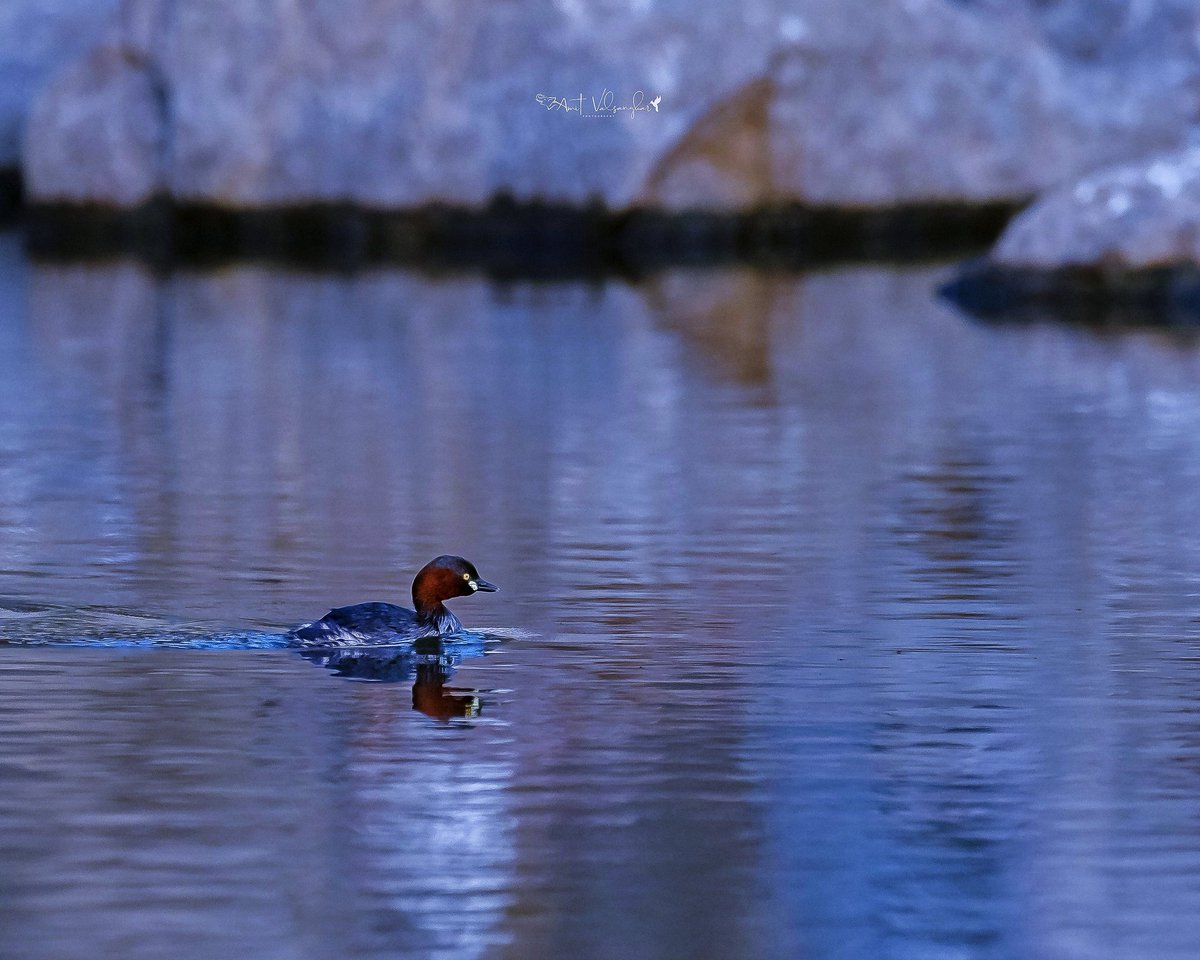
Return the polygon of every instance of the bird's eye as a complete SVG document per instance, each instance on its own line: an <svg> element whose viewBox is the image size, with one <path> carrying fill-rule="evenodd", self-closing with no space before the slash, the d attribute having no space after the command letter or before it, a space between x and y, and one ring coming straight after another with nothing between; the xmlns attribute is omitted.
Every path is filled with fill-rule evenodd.
<svg viewBox="0 0 1200 960"><path fill-rule="evenodd" d="M472 576L468 573L464 573L463 575L463 579L466 580L470 580Z"/></svg>

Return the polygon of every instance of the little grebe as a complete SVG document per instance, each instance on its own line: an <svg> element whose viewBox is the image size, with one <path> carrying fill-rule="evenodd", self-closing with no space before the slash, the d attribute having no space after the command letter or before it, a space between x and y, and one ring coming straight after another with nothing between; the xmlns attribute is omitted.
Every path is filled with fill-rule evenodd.
<svg viewBox="0 0 1200 960"><path fill-rule="evenodd" d="M413 583L412 592L415 611L385 602L368 602L333 609L320 619L296 628L289 636L299 645L309 647L331 647L402 643L428 637L446 636L462 631L461 621L442 604L451 598L470 595L478 591L493 592L499 588L482 578L471 563L458 556L443 555L432 560L419 571Z"/></svg>

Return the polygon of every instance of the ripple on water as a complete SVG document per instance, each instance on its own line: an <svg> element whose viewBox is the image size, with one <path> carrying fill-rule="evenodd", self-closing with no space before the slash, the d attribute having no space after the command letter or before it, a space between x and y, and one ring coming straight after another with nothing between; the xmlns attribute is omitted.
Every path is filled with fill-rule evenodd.
<svg viewBox="0 0 1200 960"><path fill-rule="evenodd" d="M1200 846L1193 799L1200 790L1196 577L1200 576L1200 350L1193 340L1048 327L992 328L966 322L933 300L938 269L858 268L794 277L742 273L658 276L642 285L494 287L479 278L425 279L392 271L316 277L243 265L163 279L133 264L30 266L0 238L0 761L0 955L32 960L268 958L657 957L1192 960L1199 942ZM347 602L405 599L414 567L448 549L471 557L502 592L455 602L466 625L518 624L482 649L302 655L276 646L287 628Z"/></svg>

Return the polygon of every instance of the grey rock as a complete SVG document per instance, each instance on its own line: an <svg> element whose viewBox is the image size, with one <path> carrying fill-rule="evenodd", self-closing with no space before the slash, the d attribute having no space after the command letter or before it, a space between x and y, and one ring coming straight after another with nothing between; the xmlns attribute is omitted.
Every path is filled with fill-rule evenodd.
<svg viewBox="0 0 1200 960"><path fill-rule="evenodd" d="M451 8L435 0L372 0L351 5L327 0L298 5L278 0L124 0L98 49L45 90L31 122L23 163L34 199L136 205L158 190L182 200L231 206L338 201L388 208L438 203L481 204L496 195L580 204L599 199L615 209L640 204L741 211L767 201L869 207L937 201L990 201L1023 198L1105 163L1179 146L1185 138L1187 105L1152 111L1148 102L1175 80L1124 86L1114 70L1083 68L1050 46L1042 22L1024 8L1010 15L932 0L753 0L745 4L696 5L683 0L548 0ZM607 89L621 110L604 117L584 116Z"/></svg>
<svg viewBox="0 0 1200 960"><path fill-rule="evenodd" d="M34 107L24 148L26 188L31 195L62 202L84 203L101 201L119 206L135 206L152 198L162 187L163 158L167 145L162 87L151 69L128 48L112 45L101 47L62 73L53 87L59 96L41 98Z"/></svg>
<svg viewBox="0 0 1200 960"><path fill-rule="evenodd" d="M1011 17L1021 17L1037 30L1057 52L1080 62L1099 63L1175 60L1192 60L1195 55L1195 30L1200 21L1200 10L1193 0L1035 0L954 0L962 7L973 10L985 10Z"/></svg>
<svg viewBox="0 0 1200 960"><path fill-rule="evenodd" d="M1025 22L1062 59L1064 92L1074 115L1081 160L1075 167L1076 176L1105 166L1185 146L1200 117L1200 5L1193 0L971 0L966 7Z"/></svg>
<svg viewBox="0 0 1200 960"><path fill-rule="evenodd" d="M1078 266L1096 266L1125 270L1200 263L1200 148L1192 148L1110 168L1048 193L1009 224L989 258L994 264L1008 268L1047 270Z"/></svg>
<svg viewBox="0 0 1200 960"><path fill-rule="evenodd" d="M788 201L851 207L870 207L922 202L1019 200L1114 163L1183 147L1200 113L1200 60L1193 40L1183 45L1171 30L1145 28L1132 37L1104 27L1112 49L1107 59L1086 61L1065 46L1068 31L1018 8L1007 10L988 4L962 10L937 0L867 4L851 2L806 7L798 39L781 47L766 76L721 101L656 168L649 184L648 199L676 207ZM1103 8L1091 26L1098 31L1108 22ZM1142 57L1137 70L1128 69L1136 53ZM1071 5L1081 21L1087 12Z"/></svg>
<svg viewBox="0 0 1200 960"><path fill-rule="evenodd" d="M57 69L74 59L95 42L101 28L116 7L116 0L5 0L0 6L0 167L15 167L20 153L21 134L33 99Z"/></svg>
<svg viewBox="0 0 1200 960"><path fill-rule="evenodd" d="M990 16L966 14L939 0L885 3L851 0L836 5L808 4L796 40L778 51L765 83L749 87L715 111L655 173L653 199L675 206L703 205L709 195L854 207L954 200L1020 199L1067 174L1076 165L1068 104L1059 96L1063 74L1057 61L1031 35ZM742 150L752 161L731 165L710 149L712 144L757 144ZM740 191L722 181L740 181Z"/></svg>
<svg viewBox="0 0 1200 960"><path fill-rule="evenodd" d="M538 0L524 5L492 4L452 7L433 0L379 0L351 5L330 0L300 5L274 0L218 0L209 4L163 0L124 0L107 45L135 52L134 64L159 80L164 95L160 118L138 104L150 84L95 71L64 78L45 92L35 123L41 128L24 159L34 197L122 203L140 191L116 186L79 156L74 145L123 124L141 145L167 137L155 177L135 166L140 185L157 179L177 198L233 205L344 199L380 207L417 205L438 200L480 204L495 194L581 203L597 196L621 206L641 187L653 162L725 93L763 73L790 3L779 0L750 0L732 18L725 7L698 7L683 0L615 0L594 4ZM581 98L587 113L610 90L613 106L630 107L640 90L642 109L593 118L540 104L535 97ZM94 109L80 112L76 102L98 84L108 92L89 97ZM96 162L107 168L111 159L102 152Z"/></svg>

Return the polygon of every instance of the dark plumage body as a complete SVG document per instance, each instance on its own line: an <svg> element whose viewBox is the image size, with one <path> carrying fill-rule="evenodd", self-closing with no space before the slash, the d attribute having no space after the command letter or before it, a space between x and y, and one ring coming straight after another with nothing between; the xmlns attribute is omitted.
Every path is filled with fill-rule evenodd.
<svg viewBox="0 0 1200 960"><path fill-rule="evenodd" d="M290 635L294 642L304 647L330 647L399 644L425 638L450 635L462 631L461 621L444 606L444 601L459 596L469 596L477 591L492 592L498 588L480 577L472 564L460 557L444 555L425 565L414 580L412 591L415 610L384 602L368 602L333 609L320 619L296 628Z"/></svg>

